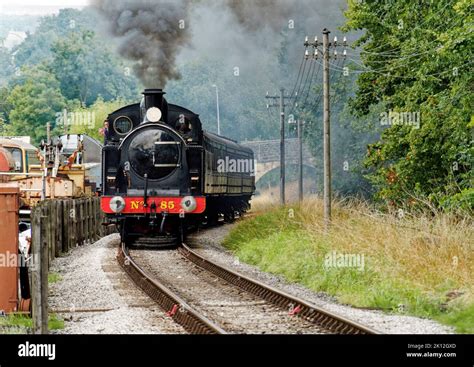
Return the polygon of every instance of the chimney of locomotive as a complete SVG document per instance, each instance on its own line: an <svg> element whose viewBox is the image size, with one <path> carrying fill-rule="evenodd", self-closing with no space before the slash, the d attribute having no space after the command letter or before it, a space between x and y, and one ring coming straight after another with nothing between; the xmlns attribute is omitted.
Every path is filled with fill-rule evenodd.
<svg viewBox="0 0 474 367"><path fill-rule="evenodd" d="M142 122L167 122L168 112L168 105L166 100L164 97L165 92L161 89L145 89L143 93L144 97L142 103Z"/></svg>

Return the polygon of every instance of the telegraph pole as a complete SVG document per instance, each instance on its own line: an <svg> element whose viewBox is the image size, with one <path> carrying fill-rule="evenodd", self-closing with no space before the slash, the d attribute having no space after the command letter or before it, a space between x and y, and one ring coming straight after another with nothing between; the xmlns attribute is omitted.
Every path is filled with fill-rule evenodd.
<svg viewBox="0 0 474 367"><path fill-rule="evenodd" d="M280 90L280 196L281 204L284 205L286 201L285 196L285 122L285 111L284 94L284 90L282 87Z"/></svg>
<svg viewBox="0 0 474 367"><path fill-rule="evenodd" d="M299 120L297 122L297 128L299 144L299 198L300 204L303 200L303 126L306 122Z"/></svg>
<svg viewBox="0 0 474 367"><path fill-rule="evenodd" d="M270 99L274 101L279 99L279 103L277 106L275 103L271 105L267 104L267 108L274 107L279 107L280 111L280 201L281 205L285 205L286 200L285 197L285 109L286 105L285 100L292 97L285 96L285 92L284 88L280 88L280 96L270 96L267 91L266 99Z"/></svg>
<svg viewBox="0 0 474 367"><path fill-rule="evenodd" d="M332 197L331 182L330 138L330 86L329 63L329 35L330 31L325 28L323 31L323 89L324 101L323 120L324 128L323 137L324 163L324 220L326 231L329 227L331 218L331 201Z"/></svg>
<svg viewBox="0 0 474 367"><path fill-rule="evenodd" d="M306 48L305 54L307 59L311 56L307 48L311 46L314 50L313 58L318 59L319 54L318 47L322 45L323 51L323 109L323 144L324 166L324 222L326 231L329 229L331 221L331 202L332 198L331 177L331 164L330 141L330 61L329 63L330 58L338 59L338 54L336 49L339 45L336 37L334 37L334 42L330 44L329 39L330 32L326 27L323 31L323 42L318 42L318 38L316 36L314 42L309 42L308 37L307 36L304 45ZM346 47L347 43L346 36L343 39L343 46ZM334 49L334 53L331 57L330 50L332 46ZM346 56L346 50L344 49L342 56L344 59Z"/></svg>

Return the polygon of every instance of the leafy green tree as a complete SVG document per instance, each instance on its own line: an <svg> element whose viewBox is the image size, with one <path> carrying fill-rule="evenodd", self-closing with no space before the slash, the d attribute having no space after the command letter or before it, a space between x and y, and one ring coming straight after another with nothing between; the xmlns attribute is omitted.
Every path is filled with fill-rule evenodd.
<svg viewBox="0 0 474 367"><path fill-rule="evenodd" d="M12 57L12 56L9 51L5 48L0 46L0 87L2 87L6 85L8 81L8 79L14 72L14 68L11 61ZM1 41L0 39L0 43L1 45Z"/></svg>
<svg viewBox="0 0 474 367"><path fill-rule="evenodd" d="M0 134L5 134L6 131L8 127L9 121L9 114L12 108L11 104L7 101L8 96L10 91L7 87L1 87L0 90L0 119L3 125L2 130Z"/></svg>
<svg viewBox="0 0 474 367"><path fill-rule="evenodd" d="M14 49L16 66L21 67L25 65L36 65L52 59L53 55L51 49L54 44L60 39L68 36L72 33L80 32L85 29L94 29L98 20L95 13L87 9L81 11L74 9L61 9L57 15L50 15L41 17L33 29L28 32L25 41Z"/></svg>
<svg viewBox="0 0 474 367"><path fill-rule="evenodd" d="M67 9L60 10L59 14L42 17L34 33L29 33L25 41L14 49L14 69L39 65L47 65L60 83L61 92L69 100L78 100L85 106L92 104L100 94L106 100L113 100L117 98L130 98L137 95L137 81L133 74L123 63L121 58L112 52L110 41L93 31L100 20L95 12L87 8L83 10ZM13 75L11 69L6 75L7 77ZM0 65L2 65L2 55L0 51ZM0 71L0 86L2 76Z"/></svg>
<svg viewBox="0 0 474 367"><path fill-rule="evenodd" d="M49 71L42 66L31 69L22 69L24 81L15 85L9 94L6 101L11 107L9 114L9 133L15 135L30 135L34 143L38 143L46 137L46 125L49 121L53 130L55 127L55 123L57 115L66 106L66 102L60 91L59 83Z"/></svg>
<svg viewBox="0 0 474 367"><path fill-rule="evenodd" d="M358 87L357 95L351 102L352 110L359 116L367 116L372 106L384 104L386 110L379 120L389 123L378 142L370 146L366 163L370 171L369 178L376 188L378 198L398 207L412 207L422 202L430 205L441 205L449 197L460 194L471 188L473 183L473 133L471 124L473 101L472 87L474 74L472 66L473 44L472 24L474 11L471 0L407 1L366 1L362 2L351 0L346 15L348 19L345 30L363 30L364 34L356 44L362 48L361 57L365 72L361 73L357 81ZM398 113L408 113L413 117L419 117L419 124L409 122ZM390 111L393 118L386 119Z"/></svg>
<svg viewBox="0 0 474 367"><path fill-rule="evenodd" d="M116 57L111 54L97 38L93 31L84 31L80 33L72 33L67 37L59 40L52 46L53 60L50 67L60 83L62 94L69 100L77 99L85 106L89 105L95 101L100 94L105 100L111 100L119 97L130 98L137 94L135 81L127 69L120 67Z"/></svg>

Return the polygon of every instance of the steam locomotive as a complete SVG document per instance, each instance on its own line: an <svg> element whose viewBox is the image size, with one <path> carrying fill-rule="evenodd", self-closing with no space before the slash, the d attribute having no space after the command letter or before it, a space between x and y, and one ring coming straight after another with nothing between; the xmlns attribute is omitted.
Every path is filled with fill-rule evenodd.
<svg viewBox="0 0 474 367"><path fill-rule="evenodd" d="M128 105L108 115L109 126L105 133L105 142L102 152L102 188L101 207L106 216L107 222L117 224L123 241L128 245L136 244L148 246L165 246L183 241L188 229L204 223L216 222L222 219L232 220L236 215L246 212L250 207L249 201L255 190L255 166L253 152L232 140L204 131L198 115L181 106L168 104L161 89L145 89L141 103Z"/></svg>

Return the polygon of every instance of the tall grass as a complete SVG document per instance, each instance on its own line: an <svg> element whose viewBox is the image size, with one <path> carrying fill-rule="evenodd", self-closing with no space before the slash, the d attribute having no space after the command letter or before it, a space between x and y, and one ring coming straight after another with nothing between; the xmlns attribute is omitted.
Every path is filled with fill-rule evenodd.
<svg viewBox="0 0 474 367"><path fill-rule="evenodd" d="M437 318L456 327L462 332L474 332L474 317L463 318L458 316L474 310L474 228L472 218L432 212L415 216L385 214L376 211L366 203L354 200L334 202L332 224L329 232L325 232L323 224L323 203L317 198L306 199L303 204L278 208L273 199L264 196L257 199L253 205L256 216L240 223L231 233L224 243L243 260L258 266L264 270L282 275L291 281L298 282L316 291L323 291L334 295L342 302L361 307L378 308L396 312ZM342 255L353 254L364 258L364 269L349 266L341 267L328 267L325 263L326 256L333 253Z"/></svg>

